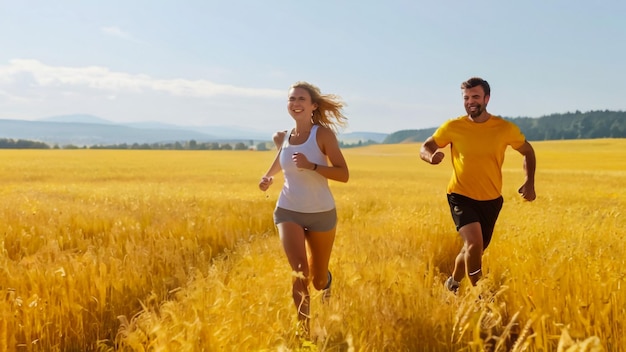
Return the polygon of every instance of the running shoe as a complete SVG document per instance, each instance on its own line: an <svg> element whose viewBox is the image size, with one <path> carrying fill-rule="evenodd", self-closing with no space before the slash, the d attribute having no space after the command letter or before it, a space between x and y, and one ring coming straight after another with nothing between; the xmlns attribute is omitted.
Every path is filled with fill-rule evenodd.
<svg viewBox="0 0 626 352"><path fill-rule="evenodd" d="M321 297L322 303L326 303L330 300L331 294L331 288L332 280L332 276L330 271L328 271L328 282L326 286L322 291L322 295Z"/></svg>
<svg viewBox="0 0 626 352"><path fill-rule="evenodd" d="M445 281L445 285L446 289L456 294L460 286L460 282L457 281L451 276Z"/></svg>

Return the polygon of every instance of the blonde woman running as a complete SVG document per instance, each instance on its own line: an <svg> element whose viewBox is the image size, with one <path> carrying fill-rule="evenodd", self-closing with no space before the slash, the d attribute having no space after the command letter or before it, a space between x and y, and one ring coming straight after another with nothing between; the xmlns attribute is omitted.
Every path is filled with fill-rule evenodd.
<svg viewBox="0 0 626 352"><path fill-rule="evenodd" d="M329 298L332 276L328 267L336 232L337 216L334 199L328 185L328 179L346 183L349 178L349 171L335 134L338 128L346 125L347 120L342 111L344 104L338 96L331 94L322 94L319 88L307 82L297 82L290 87L288 94L287 110L295 122L295 126L289 130L276 132L272 138L279 152L273 163L261 179L258 187L265 192L273 182L273 176L282 170L284 177L284 184L274 212L274 220L287 258L293 272L292 295L298 316L300 334L308 339L310 310L310 299L309 286L311 282L316 290L323 290L322 300Z"/></svg>

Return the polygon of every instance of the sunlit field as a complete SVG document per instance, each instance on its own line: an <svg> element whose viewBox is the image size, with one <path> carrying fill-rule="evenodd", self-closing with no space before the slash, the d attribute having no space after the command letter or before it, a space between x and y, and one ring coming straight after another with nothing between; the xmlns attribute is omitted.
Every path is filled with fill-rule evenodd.
<svg viewBox="0 0 626 352"><path fill-rule="evenodd" d="M295 335L296 313L291 300L291 273L272 221L272 212L282 184L280 175L267 193L257 190L258 181L273 160L276 151L200 151L0 150L0 351L303 351ZM626 140L601 140L533 142L538 158L536 202L523 202L516 192L523 181L522 156L509 149L504 169L504 206L491 244L484 256L484 278L476 288L464 281L457 296L443 288L461 244L448 211L445 190L451 170L448 152L442 165L431 166L418 159L419 144L381 145L343 150L352 174L347 184L331 182L339 213L338 233L330 265L333 273L333 295L329 304L323 304L314 290L311 310L312 350L327 351L626 351L626 288L623 283L626 275Z"/></svg>

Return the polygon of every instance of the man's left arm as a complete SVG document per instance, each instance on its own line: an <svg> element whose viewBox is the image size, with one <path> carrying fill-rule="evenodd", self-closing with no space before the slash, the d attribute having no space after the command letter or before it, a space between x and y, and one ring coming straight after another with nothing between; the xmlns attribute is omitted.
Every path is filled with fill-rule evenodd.
<svg viewBox="0 0 626 352"><path fill-rule="evenodd" d="M535 200L536 196L534 184L535 179L536 159L534 149L528 141L525 141L523 145L515 150L524 156L523 167L526 174L526 179L523 185L519 189L518 191L525 200L530 201Z"/></svg>

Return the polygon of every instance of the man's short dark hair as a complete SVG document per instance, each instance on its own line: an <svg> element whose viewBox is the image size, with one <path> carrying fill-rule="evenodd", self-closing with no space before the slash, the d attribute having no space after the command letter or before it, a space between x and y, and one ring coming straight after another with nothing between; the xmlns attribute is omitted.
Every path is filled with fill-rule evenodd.
<svg viewBox="0 0 626 352"><path fill-rule="evenodd" d="M472 77L466 81L461 84L461 89L468 89L480 86L484 89L485 96L490 96L490 88L489 83L481 78L477 77Z"/></svg>

